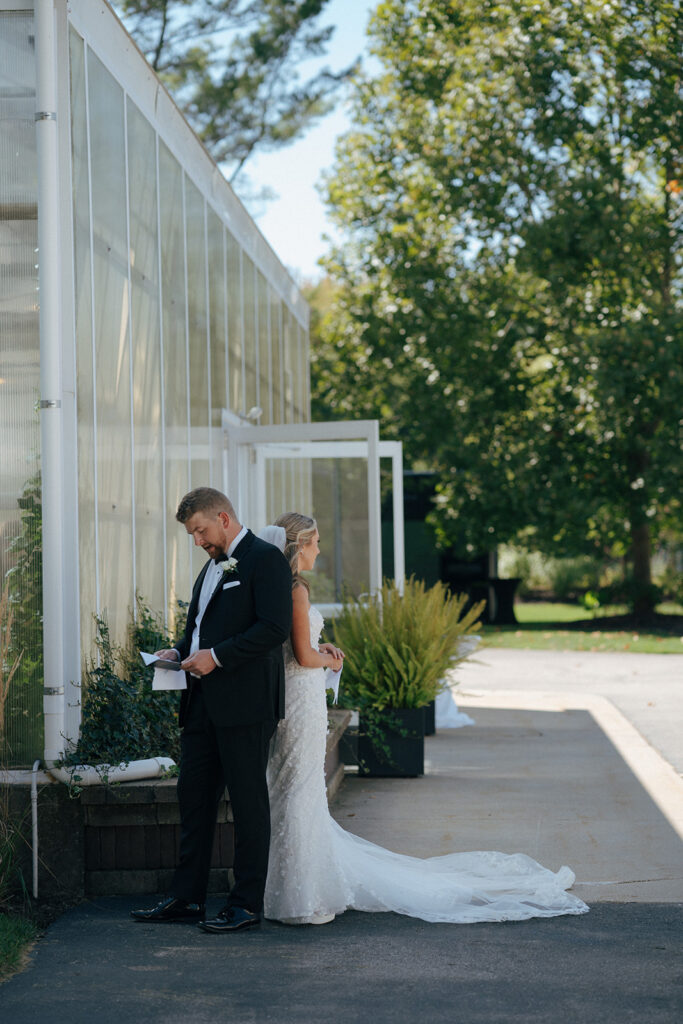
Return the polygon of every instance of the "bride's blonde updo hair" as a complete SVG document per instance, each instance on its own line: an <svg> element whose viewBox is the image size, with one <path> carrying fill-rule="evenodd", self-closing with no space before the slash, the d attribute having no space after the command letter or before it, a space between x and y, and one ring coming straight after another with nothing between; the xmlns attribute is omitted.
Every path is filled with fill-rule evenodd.
<svg viewBox="0 0 683 1024"><path fill-rule="evenodd" d="M317 523L313 518L296 512L289 512L283 514L276 519L274 525L282 527L285 531L286 539L284 554L290 565L292 573L292 589L301 584L310 592L309 583L300 574L298 568L298 556L300 551L313 537L317 529Z"/></svg>

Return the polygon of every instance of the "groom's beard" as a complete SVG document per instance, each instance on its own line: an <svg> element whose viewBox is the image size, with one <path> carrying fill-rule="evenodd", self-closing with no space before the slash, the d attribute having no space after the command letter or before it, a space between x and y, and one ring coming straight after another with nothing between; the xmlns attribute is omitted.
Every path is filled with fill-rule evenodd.
<svg viewBox="0 0 683 1024"><path fill-rule="evenodd" d="M220 548L213 545L208 545L202 549L204 549L210 559L214 560L216 562L223 560L227 557L223 549Z"/></svg>

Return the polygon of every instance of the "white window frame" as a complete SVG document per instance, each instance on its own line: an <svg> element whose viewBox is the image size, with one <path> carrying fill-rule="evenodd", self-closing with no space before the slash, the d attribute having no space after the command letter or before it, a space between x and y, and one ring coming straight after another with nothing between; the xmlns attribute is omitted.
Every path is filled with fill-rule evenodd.
<svg viewBox="0 0 683 1024"><path fill-rule="evenodd" d="M402 593L405 576L402 443L380 441L378 420L368 420L286 424L258 426L245 423L233 414L224 409L222 422L225 439L224 456L224 489L236 503L240 515L256 533L267 524L265 460L274 458L293 459L365 458L367 462L369 553L369 583L372 594L378 592L382 585L380 458L390 458L392 462L394 577L397 586ZM322 613L332 614L340 608L340 604L320 605Z"/></svg>

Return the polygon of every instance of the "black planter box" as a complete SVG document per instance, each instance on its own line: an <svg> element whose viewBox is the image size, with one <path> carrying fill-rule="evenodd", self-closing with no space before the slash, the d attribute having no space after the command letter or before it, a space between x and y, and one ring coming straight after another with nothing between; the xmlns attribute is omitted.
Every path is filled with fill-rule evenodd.
<svg viewBox="0 0 683 1024"><path fill-rule="evenodd" d="M424 735L427 736L434 735L436 731L435 722L435 700L431 700L424 708Z"/></svg>
<svg viewBox="0 0 683 1024"><path fill-rule="evenodd" d="M378 718L374 718L370 726L361 711L359 724L358 749L359 776L414 777L424 774L424 708L411 709L388 709Z"/></svg>

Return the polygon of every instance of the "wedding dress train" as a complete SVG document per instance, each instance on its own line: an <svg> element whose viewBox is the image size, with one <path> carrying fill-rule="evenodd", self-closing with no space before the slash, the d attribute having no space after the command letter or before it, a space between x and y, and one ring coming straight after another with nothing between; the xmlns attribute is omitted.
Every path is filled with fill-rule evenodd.
<svg viewBox="0 0 683 1024"><path fill-rule="evenodd" d="M328 813L324 775L327 717L323 669L302 668L295 659L289 641L285 646L286 690L286 717L279 725L273 740L268 771L272 829L269 866L265 895L265 917L296 924L316 923L316 919L352 909L372 912L391 911L433 922L460 923L513 921L587 912L587 904L565 891L574 883L574 875L567 866L554 873L525 855L494 852L455 853L426 859L397 854L343 830ZM309 609L312 648L317 649L324 620L316 608Z"/></svg>

